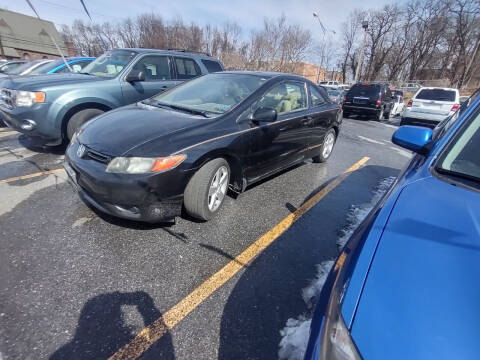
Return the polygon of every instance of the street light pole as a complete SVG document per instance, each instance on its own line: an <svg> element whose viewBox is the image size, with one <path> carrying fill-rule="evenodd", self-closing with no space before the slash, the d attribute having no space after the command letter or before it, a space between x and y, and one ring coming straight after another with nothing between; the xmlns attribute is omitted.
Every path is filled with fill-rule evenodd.
<svg viewBox="0 0 480 360"><path fill-rule="evenodd" d="M324 53L325 49L325 45L326 29L319 18L318 14L314 12L313 15L318 21L319 24L323 33L323 40L322 40L324 48L323 47L321 58L321 64L318 65L317 70L317 75L316 82L318 85L319 81L320 73L321 69L321 65L323 64Z"/></svg>
<svg viewBox="0 0 480 360"><path fill-rule="evenodd" d="M364 51L366 42L367 33L368 25L368 21L363 21L362 23L362 27L364 30L364 35L361 50L360 54L360 58L359 58L355 75L355 83L358 82L361 69L362 69L364 55Z"/></svg>

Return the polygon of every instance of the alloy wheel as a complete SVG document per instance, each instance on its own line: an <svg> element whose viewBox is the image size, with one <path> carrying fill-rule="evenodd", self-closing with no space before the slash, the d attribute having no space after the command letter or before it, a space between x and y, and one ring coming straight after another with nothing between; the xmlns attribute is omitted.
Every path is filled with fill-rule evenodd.
<svg viewBox="0 0 480 360"><path fill-rule="evenodd" d="M215 173L210 186L208 194L208 208L211 212L215 212L220 206L226 194L228 185L228 176L229 178L228 170L225 166L221 166Z"/></svg>

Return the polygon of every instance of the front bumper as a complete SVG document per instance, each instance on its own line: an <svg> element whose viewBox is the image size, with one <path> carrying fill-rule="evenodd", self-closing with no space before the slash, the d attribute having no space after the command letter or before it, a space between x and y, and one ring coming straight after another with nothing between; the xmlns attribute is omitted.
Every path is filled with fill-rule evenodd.
<svg viewBox="0 0 480 360"><path fill-rule="evenodd" d="M57 126L49 121L48 112L50 104L46 103L36 104L30 107L23 107L9 108L4 106L0 106L0 119L2 119L7 126L30 137L35 137L43 139L47 142L57 140L61 140L61 131L60 126ZM34 128L29 130L21 127L22 125L29 122L35 123Z"/></svg>
<svg viewBox="0 0 480 360"><path fill-rule="evenodd" d="M114 216L132 220L143 221L152 223L172 220L181 214L184 190L193 171L185 171L178 168L164 173L134 174L119 174L106 172L106 164L90 159L83 159L76 156L78 141L67 148L64 166L71 180L77 188L80 197L87 203L101 211Z"/></svg>

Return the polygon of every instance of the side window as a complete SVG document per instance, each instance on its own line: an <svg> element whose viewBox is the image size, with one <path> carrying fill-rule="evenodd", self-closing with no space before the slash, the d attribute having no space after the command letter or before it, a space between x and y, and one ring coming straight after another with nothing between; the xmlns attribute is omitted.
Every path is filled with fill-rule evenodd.
<svg viewBox="0 0 480 360"><path fill-rule="evenodd" d="M208 73L217 72L223 71L222 67L221 66L218 62L210 60L206 60L205 59L201 60L203 64L207 69Z"/></svg>
<svg viewBox="0 0 480 360"><path fill-rule="evenodd" d="M268 91L258 102L256 108L265 107L274 108L279 115L293 111L307 108L307 99L304 84L299 82L285 82Z"/></svg>
<svg viewBox="0 0 480 360"><path fill-rule="evenodd" d="M183 58L175 57L175 62L177 73L177 78L180 79L190 79L198 76L202 74L201 73L200 69L194 60L187 58Z"/></svg>
<svg viewBox="0 0 480 360"><path fill-rule="evenodd" d="M145 75L145 80L148 82L167 80L171 80L171 75L170 70L169 61L168 57L164 56L145 56L138 61L133 68L135 70L143 71Z"/></svg>
<svg viewBox="0 0 480 360"><path fill-rule="evenodd" d="M324 98L320 92L315 88L311 86L309 86L310 93L312 106L313 107L321 106L325 104L326 102Z"/></svg>

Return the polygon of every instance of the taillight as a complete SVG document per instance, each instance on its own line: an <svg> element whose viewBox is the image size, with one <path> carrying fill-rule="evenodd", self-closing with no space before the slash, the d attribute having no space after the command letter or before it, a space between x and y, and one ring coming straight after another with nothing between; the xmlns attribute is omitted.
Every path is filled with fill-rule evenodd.
<svg viewBox="0 0 480 360"><path fill-rule="evenodd" d="M343 98L343 103L345 103L347 99L345 95Z"/></svg>
<svg viewBox="0 0 480 360"><path fill-rule="evenodd" d="M453 112L457 111L460 106L460 104L454 104L451 109L452 113Z"/></svg>
<svg viewBox="0 0 480 360"><path fill-rule="evenodd" d="M378 98L376 104L376 106L380 106L381 104L381 98Z"/></svg>
<svg viewBox="0 0 480 360"><path fill-rule="evenodd" d="M407 104L407 107L412 107L412 105L413 101L411 100L409 100Z"/></svg>

